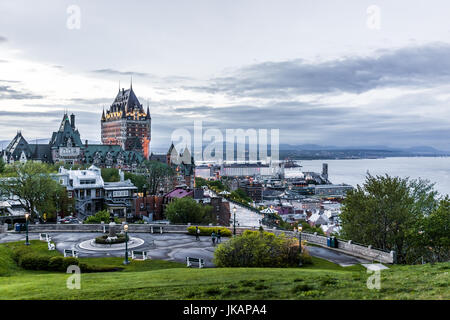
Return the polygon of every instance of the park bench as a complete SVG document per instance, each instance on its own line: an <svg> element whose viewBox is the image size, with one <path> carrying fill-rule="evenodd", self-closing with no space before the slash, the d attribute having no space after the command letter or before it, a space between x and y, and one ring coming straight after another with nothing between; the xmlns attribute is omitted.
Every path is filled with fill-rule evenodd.
<svg viewBox="0 0 450 320"><path fill-rule="evenodd" d="M187 267L191 267L193 263L199 264L198 265L199 269L204 267L204 260L201 258L186 257L186 259Z"/></svg>
<svg viewBox="0 0 450 320"><path fill-rule="evenodd" d="M158 231L162 234L163 232L163 227L161 226L151 226L151 233L154 233Z"/></svg>
<svg viewBox="0 0 450 320"><path fill-rule="evenodd" d="M44 233L40 233L39 236L40 241L47 241L47 242L51 241L51 236L50 238L49 234Z"/></svg>
<svg viewBox="0 0 450 320"><path fill-rule="evenodd" d="M78 252L75 250L68 249L64 249L64 257L72 256L73 257L78 258Z"/></svg>
<svg viewBox="0 0 450 320"><path fill-rule="evenodd" d="M145 251L131 251L131 258L134 260L144 260L149 259L148 257L148 253ZM140 256L140 258L137 257Z"/></svg>
<svg viewBox="0 0 450 320"><path fill-rule="evenodd" d="M51 241L46 242L48 243L48 250L55 250L55 244L50 242Z"/></svg>

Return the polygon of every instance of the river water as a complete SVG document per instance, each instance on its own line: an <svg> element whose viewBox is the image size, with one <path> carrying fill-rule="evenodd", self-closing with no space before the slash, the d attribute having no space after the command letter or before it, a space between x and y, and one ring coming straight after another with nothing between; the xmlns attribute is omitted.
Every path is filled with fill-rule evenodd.
<svg viewBox="0 0 450 320"><path fill-rule="evenodd" d="M409 177L413 179L418 178L428 179L435 184L435 189L442 194L450 194L450 157L399 157L397 158L369 159L339 160L303 160L298 162L302 167L302 171L308 171L321 172L322 168L322 163L328 163L328 168L329 180L335 184L346 183L355 186L364 182L367 171L372 175L382 175L386 173L392 176Z"/></svg>

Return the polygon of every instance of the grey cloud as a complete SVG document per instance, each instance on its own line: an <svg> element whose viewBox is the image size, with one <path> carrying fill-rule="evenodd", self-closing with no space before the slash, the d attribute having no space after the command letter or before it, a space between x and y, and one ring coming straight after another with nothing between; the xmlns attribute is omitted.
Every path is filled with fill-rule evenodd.
<svg viewBox="0 0 450 320"><path fill-rule="evenodd" d="M152 76L151 74L147 73L138 72L134 71L121 71L113 69L107 68L103 69L92 70L93 73L95 73L107 75L115 75L113 76L120 75L125 75L134 76L132 75L141 76Z"/></svg>
<svg viewBox="0 0 450 320"><path fill-rule="evenodd" d="M302 94L320 94L346 92L355 93L360 93L379 88L397 86L427 87L450 81L450 45L437 43L416 47L410 47L389 51L378 51L373 56L363 57L349 57L337 60L318 63L308 63L302 60L295 60L280 62L266 62L245 67L228 76L211 79L212 85L185 88L214 93L221 92L237 96L251 96L267 98L280 97Z"/></svg>
<svg viewBox="0 0 450 320"><path fill-rule="evenodd" d="M92 99L78 98L73 98L69 100L72 101L74 103L86 105L91 105L108 104L112 103L113 99L114 98L96 98Z"/></svg>
<svg viewBox="0 0 450 320"><path fill-rule="evenodd" d="M5 42L9 41L8 40L6 37L2 36L0 36L0 43Z"/></svg>
<svg viewBox="0 0 450 320"><path fill-rule="evenodd" d="M6 85L0 85L0 100L13 99L17 100L30 99L40 99L44 98L44 96L31 93L27 91L19 91L15 89L12 89L10 86Z"/></svg>

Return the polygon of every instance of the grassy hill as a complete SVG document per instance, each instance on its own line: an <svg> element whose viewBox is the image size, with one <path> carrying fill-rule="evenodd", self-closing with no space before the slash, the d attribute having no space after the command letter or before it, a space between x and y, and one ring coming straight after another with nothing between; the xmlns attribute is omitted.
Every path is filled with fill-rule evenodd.
<svg viewBox="0 0 450 320"><path fill-rule="evenodd" d="M365 284L369 275L362 266L356 266L344 268L327 261L314 258L314 264L300 268L224 268L190 269L179 263L158 260L134 261L128 266L122 266L123 258L81 258L80 262L94 265L123 267L122 271L112 272L86 273L81 275L81 290L70 290L66 288L66 281L69 275L61 272L36 271L24 270L18 267L12 257L15 246L24 245L19 243L0 244L0 299L431 299L450 299L449 280L450 263L431 264L416 266L393 266L381 272L381 290L368 290ZM49 253L44 242L32 241L30 248L45 254ZM56 255L60 253L51 252Z"/></svg>

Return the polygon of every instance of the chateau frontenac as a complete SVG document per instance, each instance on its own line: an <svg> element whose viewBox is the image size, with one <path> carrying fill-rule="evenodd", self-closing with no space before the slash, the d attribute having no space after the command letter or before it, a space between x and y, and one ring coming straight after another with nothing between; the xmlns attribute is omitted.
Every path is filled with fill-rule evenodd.
<svg viewBox="0 0 450 320"><path fill-rule="evenodd" d="M151 137L151 119L148 105L145 113L143 106L136 97L131 84L130 89L125 90L122 88L118 93L114 101L107 112L103 112L101 120L101 136L103 145L119 145L123 150L130 151L135 151L143 154L146 159L150 158L149 148Z"/></svg>

